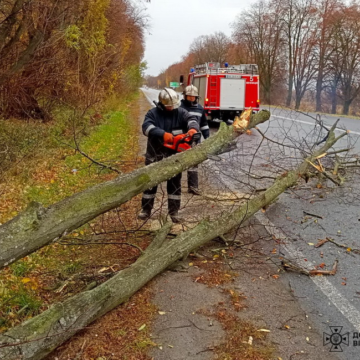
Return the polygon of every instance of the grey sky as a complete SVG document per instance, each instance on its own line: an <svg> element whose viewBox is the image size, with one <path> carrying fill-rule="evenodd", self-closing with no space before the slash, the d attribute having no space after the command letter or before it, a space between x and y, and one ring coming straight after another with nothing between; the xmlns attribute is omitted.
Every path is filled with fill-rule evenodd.
<svg viewBox="0 0 360 360"><path fill-rule="evenodd" d="M150 16L151 27L146 37L146 47L144 59L148 64L147 74L155 76L172 64L181 60L181 57L186 54L193 39L201 35L212 34L217 31L221 31L230 36L232 31L230 24L242 10L249 8L256 0L245 0L241 1L237 0L151 0L151 3L146 4L147 12Z"/></svg>

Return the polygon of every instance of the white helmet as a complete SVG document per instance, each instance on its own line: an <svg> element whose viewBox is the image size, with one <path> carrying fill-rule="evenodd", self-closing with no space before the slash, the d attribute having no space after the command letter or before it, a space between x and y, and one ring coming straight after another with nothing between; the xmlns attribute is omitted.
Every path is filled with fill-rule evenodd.
<svg viewBox="0 0 360 360"><path fill-rule="evenodd" d="M159 101L163 106L168 107L173 107L173 109L177 109L179 107L180 103L180 98L178 93L172 89L170 88L164 88L159 94Z"/></svg>
<svg viewBox="0 0 360 360"><path fill-rule="evenodd" d="M188 85L185 89L183 93L184 96L193 96L198 97L199 95L198 96L198 91L197 87L196 87L193 85Z"/></svg>

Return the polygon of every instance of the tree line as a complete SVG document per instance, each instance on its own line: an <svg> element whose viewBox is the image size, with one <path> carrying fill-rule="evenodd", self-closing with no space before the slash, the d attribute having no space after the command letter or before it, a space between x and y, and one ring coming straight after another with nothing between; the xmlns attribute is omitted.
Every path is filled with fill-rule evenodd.
<svg viewBox="0 0 360 360"><path fill-rule="evenodd" d="M236 20L231 24L233 32L230 38L220 31L214 34L201 36L193 40L187 54L177 63L172 65L155 77L148 77L149 86L165 86L170 81L177 81L180 74L187 74L193 65L210 61L216 61L222 64L226 61L233 64L246 63L256 63L259 67L262 103L289 106L299 109L305 101L313 103L313 110L334 113L341 108L341 113L346 115L350 113L357 114L360 109L360 7L358 1L326 0L259 0L237 16Z"/></svg>
<svg viewBox="0 0 360 360"><path fill-rule="evenodd" d="M146 64L141 62L144 51L144 30L146 26L147 18L139 1L135 3L128 0L63 0L59 1L47 0L8 0L0 2L0 118L31 118L45 120L50 120L55 109L64 106L85 109L99 104L108 96L116 92L127 92L137 88L142 83L142 72Z"/></svg>

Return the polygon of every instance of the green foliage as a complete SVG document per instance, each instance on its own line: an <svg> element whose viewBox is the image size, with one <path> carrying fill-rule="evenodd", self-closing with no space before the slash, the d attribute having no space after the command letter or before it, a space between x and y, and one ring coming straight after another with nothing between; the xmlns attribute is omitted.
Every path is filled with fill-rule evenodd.
<svg viewBox="0 0 360 360"><path fill-rule="evenodd" d="M141 65L132 65L125 69L125 79L126 84L131 91L135 91L134 90L142 85L144 77L144 73L147 67L146 61L139 64Z"/></svg>
<svg viewBox="0 0 360 360"><path fill-rule="evenodd" d="M40 308L42 304L40 300L36 298L35 294L29 294L24 288L20 288L17 292L13 291L9 293L9 298L8 307L12 307L21 310L23 310L23 313L27 315L32 315L36 313Z"/></svg>
<svg viewBox="0 0 360 360"><path fill-rule="evenodd" d="M9 278L6 289L0 281L0 330L13 326L23 320L38 314L42 305L42 302L36 294L37 284L30 279L24 278Z"/></svg>
<svg viewBox="0 0 360 360"><path fill-rule="evenodd" d="M101 181L100 175L108 174L110 170L106 169L102 169L92 163L80 154L75 152L71 155L66 156L56 177L48 180L47 184L29 184L24 191L27 197L27 201L37 201L45 205L53 203L73 194L74 192L82 190ZM77 130L77 140L82 151L98 161L105 164L110 164L116 167L116 162L120 155L128 150L131 124L126 118L126 113L123 111L116 111L108 114L102 124L97 126L95 131L87 137ZM50 170L55 164L50 158L48 166ZM85 121L78 118L77 122ZM122 103L118 100L118 105ZM76 130L79 128L74 125ZM63 141L69 141L69 138Z"/></svg>
<svg viewBox="0 0 360 360"><path fill-rule="evenodd" d="M31 1L16 14L12 14L12 0L0 12L0 22L13 16L14 22L9 23L8 34L0 45L0 115L5 118L36 119L48 122L56 118L52 115L58 107L68 106L84 111L94 106L100 107L109 94L125 92L135 88L141 77L138 69L144 50L144 28L136 4L126 0L85 0L81 1L65 0L56 3ZM31 34L25 19L33 19L33 29ZM132 86L118 86L128 81ZM44 34L41 38L32 34ZM130 68L128 78L126 68ZM18 39L14 34L20 35Z"/></svg>
<svg viewBox="0 0 360 360"><path fill-rule="evenodd" d="M63 271L66 275L70 275L79 272L82 267L82 265L80 261L71 261L64 266Z"/></svg>
<svg viewBox="0 0 360 360"><path fill-rule="evenodd" d="M110 2L109 0L94 0L88 4L88 8L81 27L83 36L82 39L83 48L88 55L93 56L95 55L105 47L107 43L106 34L108 25L108 21L106 17L106 12L109 6Z"/></svg>
<svg viewBox="0 0 360 360"><path fill-rule="evenodd" d="M10 267L14 276L20 277L24 277L30 271L34 268L34 264L30 262L25 259L22 259L12 264Z"/></svg>
<svg viewBox="0 0 360 360"><path fill-rule="evenodd" d="M77 25L69 25L65 31L65 40L66 44L69 48L73 48L77 50L80 50L81 44L80 45L81 35L82 35L81 31Z"/></svg>

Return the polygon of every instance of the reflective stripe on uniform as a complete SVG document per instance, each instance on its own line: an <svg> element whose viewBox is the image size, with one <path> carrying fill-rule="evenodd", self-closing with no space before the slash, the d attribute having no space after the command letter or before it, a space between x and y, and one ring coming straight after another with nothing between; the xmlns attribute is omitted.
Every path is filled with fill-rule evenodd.
<svg viewBox="0 0 360 360"><path fill-rule="evenodd" d="M180 128L179 130L173 130L172 133L174 136L178 135L183 134L183 132Z"/></svg>
<svg viewBox="0 0 360 360"><path fill-rule="evenodd" d="M231 124L235 121L231 120L227 120L228 125L229 124Z"/></svg>
<svg viewBox="0 0 360 360"><path fill-rule="evenodd" d="M201 126L200 130L205 130L209 129L209 126L207 125L202 127Z"/></svg>
<svg viewBox="0 0 360 360"><path fill-rule="evenodd" d="M173 195L169 194L168 197L168 199L175 200L181 200L181 195Z"/></svg>
<svg viewBox="0 0 360 360"><path fill-rule="evenodd" d="M145 136L148 136L151 129L155 128L155 126L151 124L152 125L149 125L145 131Z"/></svg>
<svg viewBox="0 0 360 360"><path fill-rule="evenodd" d="M195 169L191 168L187 170L189 171L187 172L191 172L198 173L198 169L196 167Z"/></svg>
<svg viewBox="0 0 360 360"><path fill-rule="evenodd" d="M191 126L189 125L193 123L197 125L198 125L198 122L195 120L193 120L188 123L189 129Z"/></svg>
<svg viewBox="0 0 360 360"><path fill-rule="evenodd" d="M202 114L198 112L190 111L189 112L190 115L194 115L200 117L201 117Z"/></svg>
<svg viewBox="0 0 360 360"><path fill-rule="evenodd" d="M155 198L155 194L145 194L145 192L142 196L142 198L147 199L151 199Z"/></svg>

